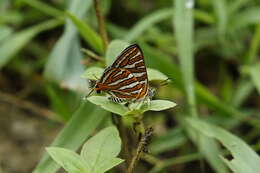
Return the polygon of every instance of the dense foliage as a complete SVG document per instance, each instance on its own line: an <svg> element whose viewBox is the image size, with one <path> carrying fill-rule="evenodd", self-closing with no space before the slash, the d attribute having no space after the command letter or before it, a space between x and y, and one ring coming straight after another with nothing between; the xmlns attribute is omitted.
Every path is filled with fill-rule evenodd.
<svg viewBox="0 0 260 173"><path fill-rule="evenodd" d="M137 114L144 113L143 120L146 127L153 126L155 130L149 146L149 152L142 155L141 160L135 168L135 172L147 172L151 173L168 172L207 172L226 173L231 171L237 173L257 173L260 169L260 159L258 155L260 147L260 63L259 59L260 35L260 2L256 0L160 0L153 1L145 0L99 0L101 11L105 21L105 30L108 34L109 45L104 44L104 39L98 18L92 0L62 0L58 1L28 0L1 0L0 5L0 97L24 108L45 116L51 122L57 122L64 123L64 127L51 145L76 151L94 133L114 123L111 112L125 115L124 108L113 105L109 105L108 100L82 99L89 90L86 76L90 77L86 70L93 68L94 80L109 63L113 61L123 47L111 45L115 42L125 44L137 43L143 50L147 67L151 69L150 77L161 79L166 76L172 80L167 86L159 86L158 81L150 81L152 86L158 87L154 96L155 100L170 100L155 108L160 112L151 112L152 107L142 109ZM59 167L45 151L34 168L34 173L55 172ZM126 144L132 149L136 147L136 135L132 129L132 120L127 116L119 116L126 131L127 138L134 139ZM109 171L120 172L127 163L117 159L113 165L121 164ZM123 156L125 138L121 138L122 146L120 158L126 160ZM173 109L166 109L174 106L172 102L178 103ZM19 104L21 100L25 100L27 104ZM54 152L55 147L51 147L48 151ZM166 103L166 108L160 107Z"/></svg>

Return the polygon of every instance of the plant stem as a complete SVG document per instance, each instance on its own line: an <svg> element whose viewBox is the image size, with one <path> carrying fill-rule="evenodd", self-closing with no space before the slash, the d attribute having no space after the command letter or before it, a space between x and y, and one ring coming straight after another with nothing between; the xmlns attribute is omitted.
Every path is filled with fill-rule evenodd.
<svg viewBox="0 0 260 173"><path fill-rule="evenodd" d="M128 167L130 163L131 155L129 146L129 142L127 134L127 130L125 126L123 125L122 118L117 115L113 114L113 118L116 122L115 123L119 132L120 136L122 140L123 148L123 154L122 152L123 157L126 161L127 167Z"/></svg>
<svg viewBox="0 0 260 173"><path fill-rule="evenodd" d="M98 18L98 21L99 31L103 41L103 44L105 51L108 46L108 38L107 33L105 27L103 15L101 14L99 0L94 0L94 4L97 18Z"/></svg>
<svg viewBox="0 0 260 173"><path fill-rule="evenodd" d="M144 134L142 136L140 140L136 151L131 161L129 166L126 171L126 173L133 173L134 169L142 154L146 149L147 145L152 134L153 130L152 128L147 128L149 129L146 129Z"/></svg>
<svg viewBox="0 0 260 173"><path fill-rule="evenodd" d="M92 51L88 49L82 48L81 51L83 52L88 56L93 59L101 62L105 62L104 58L101 57L96 54Z"/></svg>

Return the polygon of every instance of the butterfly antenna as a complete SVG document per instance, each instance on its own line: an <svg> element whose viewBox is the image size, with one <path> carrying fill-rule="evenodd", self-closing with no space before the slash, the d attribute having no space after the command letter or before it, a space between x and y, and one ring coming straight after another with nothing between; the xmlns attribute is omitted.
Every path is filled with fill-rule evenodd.
<svg viewBox="0 0 260 173"><path fill-rule="evenodd" d="M171 81L170 77L169 79L168 77L167 79L161 82L160 81L160 86L164 86L170 83Z"/></svg>
<svg viewBox="0 0 260 173"><path fill-rule="evenodd" d="M91 90L86 96L84 96L83 100L86 100L94 90L94 88L92 89Z"/></svg>

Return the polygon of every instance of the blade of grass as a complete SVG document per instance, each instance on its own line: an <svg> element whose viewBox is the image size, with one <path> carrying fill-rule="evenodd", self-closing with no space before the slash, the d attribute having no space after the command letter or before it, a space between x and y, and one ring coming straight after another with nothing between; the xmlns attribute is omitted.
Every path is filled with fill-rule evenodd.
<svg viewBox="0 0 260 173"><path fill-rule="evenodd" d="M58 26L62 24L63 22L59 20L52 19L52 20L47 21L39 24L35 26L31 27L19 32L12 34L8 37L7 36L6 41L1 43L0 46L0 53L1 51L0 58L0 68L2 67L10 61L14 56L18 52L31 40L38 34L46 30L51 29Z"/></svg>
<svg viewBox="0 0 260 173"><path fill-rule="evenodd" d="M50 16L57 17L57 18L63 16L64 14L61 10L55 9L57 8L52 7L46 3L42 2L43 1L33 0L19 0L24 3L25 3L34 8Z"/></svg>
<svg viewBox="0 0 260 173"><path fill-rule="evenodd" d="M161 21L163 20L171 17L173 12L172 11L171 9L163 9L156 11L140 20L139 21L128 33L129 34L125 35L124 40L128 42L131 42L138 38L147 28L149 28L156 23Z"/></svg>
<svg viewBox="0 0 260 173"><path fill-rule="evenodd" d="M64 87L80 91L85 91L86 87L86 81L80 78L80 76L84 71L84 66L80 62L83 56L80 50L81 47L77 33L77 30L74 25L70 20L66 20L66 23L64 32L60 39L57 42L50 54L46 65L44 71L44 75L48 80L56 82L63 85ZM82 18L87 10L89 9L92 2L91 0L76 0L74 1L69 1L69 8L68 6L69 11L79 18Z"/></svg>
<svg viewBox="0 0 260 173"><path fill-rule="evenodd" d="M214 10L217 20L217 25L219 36L219 37L221 40L224 39L225 34L226 32L228 20L227 9L227 4L226 0L220 0L214 1L215 0L211 1L213 6Z"/></svg>
<svg viewBox="0 0 260 173"><path fill-rule="evenodd" d="M75 25L77 28L79 32L86 42L87 43L96 51L99 53L103 53L104 51L104 47L103 47L101 38L97 33L96 31L92 29L89 25L78 18L74 15L68 12L67 11L67 15Z"/></svg>
<svg viewBox="0 0 260 173"><path fill-rule="evenodd" d="M258 6L254 6L256 7L246 8L248 9L241 11L243 12L238 13L232 17L232 19L229 26L230 26L230 32L232 32L234 30L243 29L241 28L248 27L250 25L259 23L260 21L260 7Z"/></svg>
<svg viewBox="0 0 260 173"><path fill-rule="evenodd" d="M132 42L140 37L144 31L148 29L155 24L163 20L170 19L173 15L173 9L169 8L165 8L167 9L161 9L150 14L146 16L137 22L128 33L129 34L125 34L125 36L123 39L128 42ZM210 14L200 10L195 10L194 13L195 18L200 21L204 22L208 24L211 24L215 22L214 18Z"/></svg>
<svg viewBox="0 0 260 173"><path fill-rule="evenodd" d="M194 90L194 78L193 73L194 75L193 50L193 4L189 5L188 3L195 3L192 1L184 0L175 0L175 12L174 14L175 16L173 20L174 26L177 42L178 52L178 56L180 63L181 73L182 73L185 90L186 95L189 108L189 109L191 116L197 116L196 105Z"/></svg>
<svg viewBox="0 0 260 173"><path fill-rule="evenodd" d="M90 135L99 125L106 116L107 112L101 109L94 107L93 106L93 105L88 102L83 102L80 106L76 112L74 113L72 117L51 145L52 146L62 147L65 148L75 150L83 144L83 143ZM43 157L37 166L34 170L33 173L53 173L57 171L59 167L50 157L46 152Z"/></svg>

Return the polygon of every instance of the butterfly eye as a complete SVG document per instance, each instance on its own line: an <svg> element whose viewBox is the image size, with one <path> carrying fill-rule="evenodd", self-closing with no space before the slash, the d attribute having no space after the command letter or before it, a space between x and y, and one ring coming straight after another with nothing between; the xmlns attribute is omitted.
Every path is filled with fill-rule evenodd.
<svg viewBox="0 0 260 173"><path fill-rule="evenodd" d="M99 90L96 90L96 93L99 94L101 93L101 90L97 89Z"/></svg>

